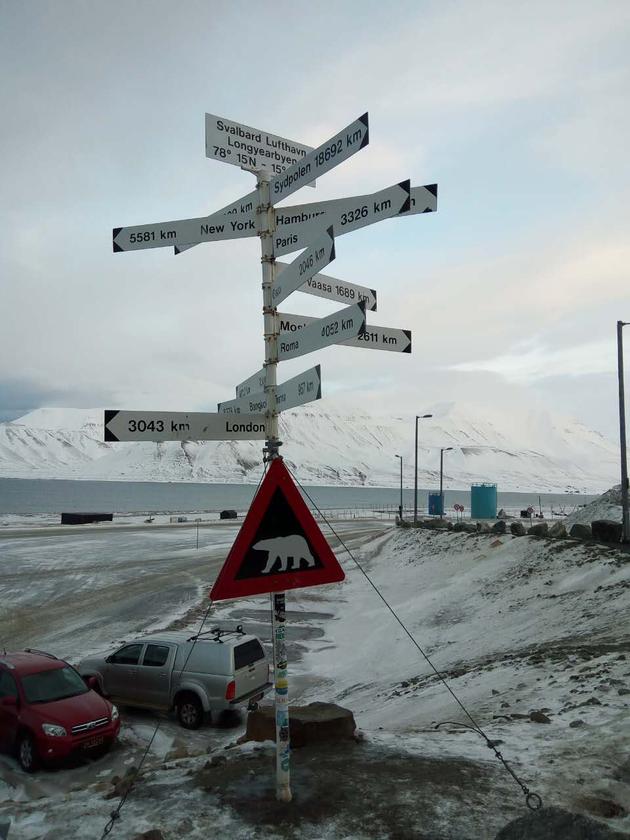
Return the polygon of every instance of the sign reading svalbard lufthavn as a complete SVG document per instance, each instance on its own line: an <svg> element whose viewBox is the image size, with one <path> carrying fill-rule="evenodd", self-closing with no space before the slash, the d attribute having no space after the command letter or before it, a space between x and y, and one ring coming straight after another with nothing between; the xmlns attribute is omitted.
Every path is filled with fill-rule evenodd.
<svg viewBox="0 0 630 840"><path fill-rule="evenodd" d="M210 600L215 601L344 581L344 572L314 519L281 459L273 460L248 512L234 544L210 592Z"/></svg>

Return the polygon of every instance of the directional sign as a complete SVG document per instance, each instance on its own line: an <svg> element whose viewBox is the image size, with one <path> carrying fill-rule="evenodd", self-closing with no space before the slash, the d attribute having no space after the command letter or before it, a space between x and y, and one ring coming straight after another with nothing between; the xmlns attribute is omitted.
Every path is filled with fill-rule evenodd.
<svg viewBox="0 0 630 840"><path fill-rule="evenodd" d="M264 171L278 174L305 156L313 148L262 130L206 113L205 118L205 131L206 157L232 164L253 172Z"/></svg>
<svg viewBox="0 0 630 840"><path fill-rule="evenodd" d="M113 252L173 246L182 246L204 242L255 236L257 235L256 217L257 193L254 191L210 216L181 220L113 229Z"/></svg>
<svg viewBox="0 0 630 840"><path fill-rule="evenodd" d="M279 208L276 212L276 231L274 235L274 252L277 257L306 247L325 226L332 225L336 237L408 211L410 207L410 181L406 180L376 193L348 198L284 208Z"/></svg>
<svg viewBox="0 0 630 840"><path fill-rule="evenodd" d="M335 341L334 343L371 349L383 350L406 353L411 353L412 339L411 331L370 325L366 324L365 331L355 337L345 340ZM319 319L308 316L303 316L286 313L280 313L280 331L293 332L312 327Z"/></svg>
<svg viewBox="0 0 630 840"><path fill-rule="evenodd" d="M347 159L366 146L369 141L368 114L365 113L332 138L306 155L279 175L275 176L270 182L270 190L271 202L275 204Z"/></svg>
<svg viewBox="0 0 630 840"><path fill-rule="evenodd" d="M332 225L289 265L285 267L281 274L277 274L272 289L272 300L273 306L277 306L319 271L335 259L335 247L333 230Z"/></svg>
<svg viewBox="0 0 630 840"><path fill-rule="evenodd" d="M437 211L437 203L438 185L435 184L411 188L410 200L410 209L404 212L399 215L413 215Z"/></svg>
<svg viewBox="0 0 630 840"><path fill-rule="evenodd" d="M313 320L308 326L294 327L287 321L288 326L285 331L282 326L277 340L278 352L278 361L294 358L341 341L354 338L365 330L365 306L362 302L351 306L347 307L329 316ZM281 325L284 318L281 314Z"/></svg>
<svg viewBox="0 0 630 840"><path fill-rule="evenodd" d="M344 303L364 302L368 311L377 311L377 290L340 280L324 274L318 273L304 283L297 291ZM281 274L286 268L285 264L276 262L277 273Z"/></svg>
<svg viewBox="0 0 630 840"><path fill-rule="evenodd" d="M273 460L248 512L234 544L213 586L209 596L212 601L230 599L342 581L346 576L304 501L282 460L278 458Z"/></svg>
<svg viewBox="0 0 630 840"><path fill-rule="evenodd" d="M104 410L104 441L157 441L216 440L250 440L266 438L266 418L262 413L241 414L237 421L222 414L206 413L161 412Z"/></svg>
<svg viewBox="0 0 630 840"><path fill-rule="evenodd" d="M262 368L243 382L236 386L236 396L239 398L262 391L266 384L266 375L265 368Z"/></svg>
<svg viewBox="0 0 630 840"><path fill-rule="evenodd" d="M321 398L321 375L320 366L318 365L276 387L276 395L277 410L281 412ZM241 414L251 412L265 412L267 408L267 395L263 392L258 392L250 395L218 404L218 412L222 414Z"/></svg>

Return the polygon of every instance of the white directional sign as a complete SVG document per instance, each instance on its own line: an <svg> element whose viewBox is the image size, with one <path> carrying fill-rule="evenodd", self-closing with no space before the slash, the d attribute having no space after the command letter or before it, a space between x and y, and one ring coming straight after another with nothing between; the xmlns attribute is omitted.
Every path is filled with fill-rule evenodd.
<svg viewBox="0 0 630 840"><path fill-rule="evenodd" d="M266 439L266 419L264 414L255 413L241 414L237 421L218 413L200 413L106 410L104 417L104 441L156 441L219 440L243 440Z"/></svg>
<svg viewBox="0 0 630 840"><path fill-rule="evenodd" d="M410 209L399 214L401 215L412 215L433 212L437 211L437 204L438 184L432 184L423 186L411 188L410 203Z"/></svg>
<svg viewBox="0 0 630 840"><path fill-rule="evenodd" d="M274 307L278 305L318 272L335 259L335 248L333 228L329 226L326 231L314 241L312 245L303 252L276 277L272 290L272 300Z"/></svg>
<svg viewBox="0 0 630 840"><path fill-rule="evenodd" d="M274 252L277 257L306 247L325 226L332 225L336 237L408 211L410 207L410 181L406 180L376 193L348 198L277 209L276 214L276 231L274 235Z"/></svg>
<svg viewBox="0 0 630 840"><path fill-rule="evenodd" d="M256 217L257 193L254 191L210 216L181 220L113 229L113 252L173 246L182 246L204 242L255 236L257 235Z"/></svg>
<svg viewBox="0 0 630 840"><path fill-rule="evenodd" d="M332 138L309 153L282 173L274 177L270 182L270 190L271 202L275 204L347 159L366 146L369 141L368 114L365 113Z"/></svg>
<svg viewBox="0 0 630 840"><path fill-rule="evenodd" d="M412 339L411 331L377 326L366 324L365 331L355 337L345 340L340 340L333 343L365 348L405 353L411 353ZM288 332L309 328L319 320L309 316L303 316L286 313L281 313L280 318L280 330Z"/></svg>
<svg viewBox="0 0 630 840"><path fill-rule="evenodd" d="M288 139L214 115L205 113L205 131L206 157L232 164L253 172L262 171L279 174L305 156L313 148Z"/></svg>
<svg viewBox="0 0 630 840"><path fill-rule="evenodd" d="M280 412L321 398L321 375L320 366L318 365L303 373L277 386L276 393L277 410ZM263 392L258 392L248 396L218 404L218 412L222 414L236 414L241 415L248 412L263 412L267 410L267 395Z"/></svg>
<svg viewBox="0 0 630 840"><path fill-rule="evenodd" d="M320 297L345 303L364 302L368 311L377 311L377 290L340 280L324 274L318 273L304 283L297 291ZM276 269L279 275L286 269L286 264L276 262Z"/></svg>
<svg viewBox="0 0 630 840"><path fill-rule="evenodd" d="M266 375L265 368L262 368L243 382L236 386L236 397L239 398L262 391L264 389L266 382Z"/></svg>
<svg viewBox="0 0 630 840"><path fill-rule="evenodd" d="M282 326L277 340L278 354L278 361L286 360L297 357L335 343L355 337L365 330L365 305L360 303L345 308L331 315L319 319L315 319L307 326L293 328L290 323L285 331ZM281 315L281 323L284 316Z"/></svg>

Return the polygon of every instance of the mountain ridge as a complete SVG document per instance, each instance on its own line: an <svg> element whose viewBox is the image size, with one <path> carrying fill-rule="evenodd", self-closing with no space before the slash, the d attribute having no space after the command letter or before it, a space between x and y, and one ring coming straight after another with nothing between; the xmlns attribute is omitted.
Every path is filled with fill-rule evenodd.
<svg viewBox="0 0 630 840"><path fill-rule="evenodd" d="M536 411L518 412L507 408L491 412L487 407L448 403L435 404L430 411L433 417L420 423L418 485L433 486L439 479L439 448L454 447L444 454L444 479L446 487L486 481L496 483L504 490L554 492L601 492L618 480L618 448L615 444L574 420ZM39 408L9 423L0 423L0 476L10 478L78 478L98 480L178 481L254 483L260 479L261 442L105 443L103 439L103 409ZM282 454L300 481L316 485L399 486L399 462L394 455L403 455L405 487L413 484L414 415L376 415L353 408L331 410L314 403L280 414L280 436L283 442Z"/></svg>

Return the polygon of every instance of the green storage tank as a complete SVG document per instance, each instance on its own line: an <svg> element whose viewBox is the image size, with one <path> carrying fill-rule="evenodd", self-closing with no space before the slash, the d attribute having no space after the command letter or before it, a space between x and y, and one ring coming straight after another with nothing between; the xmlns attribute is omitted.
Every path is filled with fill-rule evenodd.
<svg viewBox="0 0 630 840"><path fill-rule="evenodd" d="M497 484L473 484L471 487L471 518L476 519L495 519L497 514Z"/></svg>

